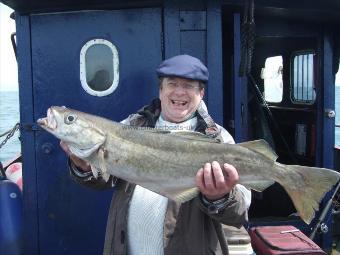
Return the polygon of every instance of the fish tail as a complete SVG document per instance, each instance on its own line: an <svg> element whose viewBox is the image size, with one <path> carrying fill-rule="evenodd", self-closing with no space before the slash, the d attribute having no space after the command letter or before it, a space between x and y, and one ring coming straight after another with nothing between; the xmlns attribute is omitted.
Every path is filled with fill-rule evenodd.
<svg viewBox="0 0 340 255"><path fill-rule="evenodd" d="M321 201L324 196L338 181L340 177L339 173L335 171L323 168L311 167L295 165L283 165L276 163L278 165L288 174L284 174L285 178L278 180L278 181L284 188L291 198L295 207L299 213L300 217L309 225L314 217L316 210L319 210L319 205Z"/></svg>

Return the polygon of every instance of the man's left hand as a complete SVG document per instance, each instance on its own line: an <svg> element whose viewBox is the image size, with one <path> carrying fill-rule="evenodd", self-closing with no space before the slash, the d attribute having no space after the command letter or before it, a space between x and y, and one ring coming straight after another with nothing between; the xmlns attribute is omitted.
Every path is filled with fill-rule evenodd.
<svg viewBox="0 0 340 255"><path fill-rule="evenodd" d="M223 170L220 165L216 160L211 163L206 163L203 168L199 169L197 173L195 178L196 184L200 191L207 199L212 200L217 200L223 197L229 193L237 183L239 179L238 173L234 166L224 163Z"/></svg>

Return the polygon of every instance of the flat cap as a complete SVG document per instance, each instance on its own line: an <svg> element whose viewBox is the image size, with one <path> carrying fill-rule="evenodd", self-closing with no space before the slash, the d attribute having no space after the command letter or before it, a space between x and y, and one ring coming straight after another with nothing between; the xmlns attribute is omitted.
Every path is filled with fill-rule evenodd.
<svg viewBox="0 0 340 255"><path fill-rule="evenodd" d="M187 55L178 55L163 61L159 66L156 71L159 77L168 76L174 76L207 82L209 77L209 73L207 67L198 59L194 57Z"/></svg>

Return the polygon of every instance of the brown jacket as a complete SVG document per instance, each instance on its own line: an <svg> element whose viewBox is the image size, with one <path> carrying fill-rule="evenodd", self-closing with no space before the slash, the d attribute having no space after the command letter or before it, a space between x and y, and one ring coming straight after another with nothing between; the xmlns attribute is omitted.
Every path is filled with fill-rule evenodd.
<svg viewBox="0 0 340 255"><path fill-rule="evenodd" d="M179 204L169 200L165 217L163 238L164 242L164 255L196 255L221 254L215 228L213 224L213 219L225 224L240 227L247 221L247 206L242 192L236 186L229 196L229 201L225 209L217 214L209 214L208 211L202 203L199 196L183 204ZM122 180L111 177L108 182L104 182L103 179L94 179L92 175L79 176L75 168L71 166L71 175L76 181L88 186L100 189L115 186L116 190L112 198L107 224L104 251L104 255L127 255L127 218L129 205L135 186ZM129 124L137 126L145 126L154 127L160 113L160 105L158 100L154 100L151 105L145 107L136 114L129 116ZM198 124L196 130L203 133L207 128L206 121L198 114Z"/></svg>

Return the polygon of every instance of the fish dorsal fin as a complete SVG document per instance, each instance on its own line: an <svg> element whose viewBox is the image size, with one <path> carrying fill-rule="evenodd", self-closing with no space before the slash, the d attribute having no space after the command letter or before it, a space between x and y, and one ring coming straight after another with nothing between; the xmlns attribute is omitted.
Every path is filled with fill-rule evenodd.
<svg viewBox="0 0 340 255"><path fill-rule="evenodd" d="M159 134L170 135L181 138L192 140L207 142L214 143L220 143L220 141L209 136L201 133L200 132L183 130L174 130L168 131L170 130L154 129L140 129L147 132Z"/></svg>
<svg viewBox="0 0 340 255"><path fill-rule="evenodd" d="M183 203L192 199L198 195L199 193L199 191L197 187L194 187L190 188L174 192L168 192L168 194L167 196L171 199L179 203Z"/></svg>
<svg viewBox="0 0 340 255"><path fill-rule="evenodd" d="M192 131L172 131L171 134L172 135L192 140L207 142L214 143L220 143L220 141L216 139L212 138L209 136L198 132Z"/></svg>
<svg viewBox="0 0 340 255"><path fill-rule="evenodd" d="M200 141L212 143L221 143L221 141L217 139L213 138L208 135L200 133L200 132L185 130L165 130L154 128L150 128L146 129L142 127L138 128L137 126L134 130L139 130L144 132L157 134L166 135L170 135L181 138L186 139Z"/></svg>
<svg viewBox="0 0 340 255"><path fill-rule="evenodd" d="M276 161L276 160L278 157L277 155L266 141L261 139L262 140L256 140L247 142L239 143L238 145L243 147L248 148L248 149L261 154L271 160Z"/></svg>
<svg viewBox="0 0 340 255"><path fill-rule="evenodd" d="M137 127L134 127L135 130L139 130L140 131L152 133L165 134L169 134L172 132L168 130L165 130L154 128Z"/></svg>

